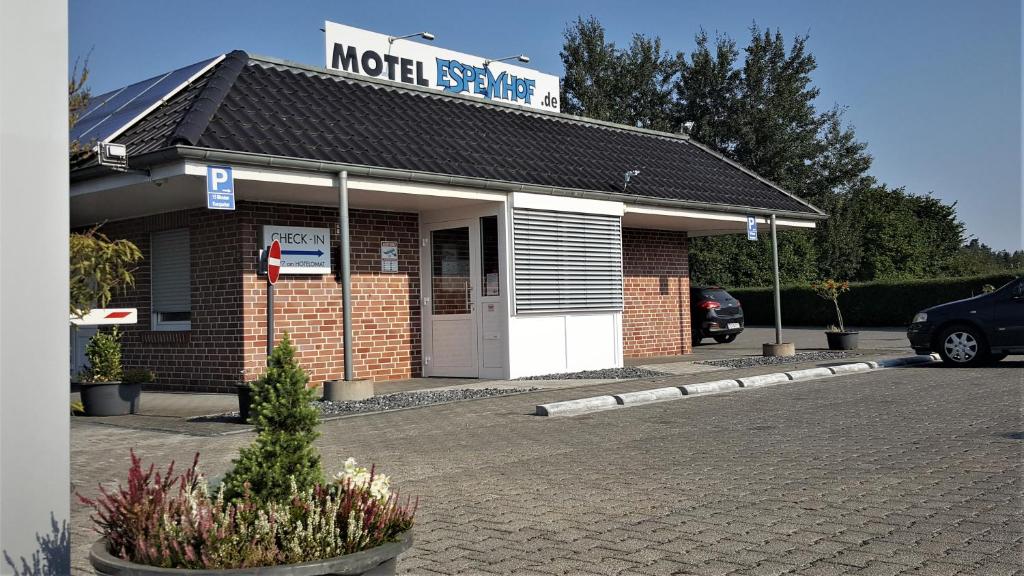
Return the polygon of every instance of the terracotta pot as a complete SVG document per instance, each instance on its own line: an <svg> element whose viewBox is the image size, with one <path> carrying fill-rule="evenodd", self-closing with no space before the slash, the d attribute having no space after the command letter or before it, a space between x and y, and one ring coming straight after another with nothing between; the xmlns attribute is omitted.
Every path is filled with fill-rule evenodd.
<svg viewBox="0 0 1024 576"><path fill-rule="evenodd" d="M103 576L166 576L170 575L199 576L258 574L262 576L327 576L331 575L348 576L391 576L396 574L397 557L411 547L413 541L411 530L402 535L400 540L355 553L306 563L254 568L211 570L162 568L133 563L116 557L109 553L104 540L97 541L93 546L90 553L90 561L96 574Z"/></svg>

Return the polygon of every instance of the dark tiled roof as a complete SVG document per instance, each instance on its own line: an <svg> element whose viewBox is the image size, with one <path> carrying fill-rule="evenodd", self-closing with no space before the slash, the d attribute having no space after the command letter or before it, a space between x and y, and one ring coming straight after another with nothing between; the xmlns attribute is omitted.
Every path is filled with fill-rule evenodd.
<svg viewBox="0 0 1024 576"><path fill-rule="evenodd" d="M128 145L129 157L179 144L234 151L601 192L622 192L623 172L636 168L642 172L628 186L628 195L813 214L815 209L683 138L591 122L566 115L551 115L333 75L248 57L244 52L234 52L216 67L116 139Z"/></svg>

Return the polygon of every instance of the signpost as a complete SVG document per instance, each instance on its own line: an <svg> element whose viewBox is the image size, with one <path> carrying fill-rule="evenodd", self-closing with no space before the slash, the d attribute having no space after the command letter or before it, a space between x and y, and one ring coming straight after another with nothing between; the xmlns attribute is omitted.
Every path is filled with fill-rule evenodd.
<svg viewBox="0 0 1024 576"><path fill-rule="evenodd" d="M279 241L281 248L281 260L280 264L281 274L331 274L330 232L328 228L264 225L262 231L262 245L268 245L273 241Z"/></svg>
<svg viewBox="0 0 1024 576"><path fill-rule="evenodd" d="M222 210L235 210L235 200L233 182L233 172L231 166L207 166L207 205L208 209Z"/></svg>
<svg viewBox="0 0 1024 576"><path fill-rule="evenodd" d="M275 335L274 324L274 287L279 278L281 266L281 246L279 241L275 239L269 246L266 251L267 293L267 359L268 365L274 346Z"/></svg>

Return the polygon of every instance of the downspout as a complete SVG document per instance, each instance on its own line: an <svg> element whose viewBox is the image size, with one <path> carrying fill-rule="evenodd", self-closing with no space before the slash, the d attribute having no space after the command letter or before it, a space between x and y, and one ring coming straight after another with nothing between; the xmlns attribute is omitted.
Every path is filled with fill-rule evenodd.
<svg viewBox="0 0 1024 576"><path fill-rule="evenodd" d="M342 290L342 295L344 374L344 381L353 381L352 350L351 290L350 255L349 217L348 196L348 171L342 171L338 174L339 178L339 274Z"/></svg>

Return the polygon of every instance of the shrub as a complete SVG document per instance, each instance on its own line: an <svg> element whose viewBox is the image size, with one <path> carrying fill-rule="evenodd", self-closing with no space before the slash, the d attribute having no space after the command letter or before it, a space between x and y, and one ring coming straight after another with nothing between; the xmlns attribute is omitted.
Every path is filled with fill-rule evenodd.
<svg viewBox="0 0 1024 576"><path fill-rule="evenodd" d="M117 382L121 380L123 375L121 361L120 333L116 326L110 332L98 331L90 339L86 349L87 366L80 375L81 381L92 383Z"/></svg>
<svg viewBox="0 0 1024 576"><path fill-rule="evenodd" d="M295 350L287 333L271 354L268 370L265 375L251 384L251 421L256 427L257 437L252 445L242 449L233 469L229 472L224 481L227 497L233 501L248 493L255 500L266 502L285 500L292 495L291 483L295 483L300 491L305 491L323 480L319 455L313 443L318 436L319 413L312 405L314 391L307 388L308 376L294 359Z"/></svg>
<svg viewBox="0 0 1024 576"><path fill-rule="evenodd" d="M94 509L93 519L106 541L110 553L132 562L168 568L209 569L247 568L314 561L368 549L395 540L412 526L416 505L399 504L398 495L387 490L374 492L373 486L387 485L386 477L378 475L371 469L366 475L346 473L349 469L359 470L351 458L336 481L328 484L318 483L304 491L292 482L288 498L275 502L259 502L249 493L234 501L225 498L224 487L212 497L206 480L198 471L198 453L189 469L176 477L173 462L164 474L155 471L152 465L145 471L140 459L132 452L127 484L110 493L100 486L101 495L96 500L80 497L81 501Z"/></svg>
<svg viewBox="0 0 1024 576"><path fill-rule="evenodd" d="M923 309L946 302L981 295L985 283L999 287L1013 279L1015 275L1004 273L970 278L940 278L923 280L879 281L850 284L850 291L844 295L844 321L849 326L887 326L908 325L915 314ZM783 323L792 326L821 326L824 319L834 312L829 304L821 299L807 285L783 286L781 293ZM742 302L746 323L750 325L771 325L774 321L773 292L771 288L736 288L728 291Z"/></svg>
<svg viewBox="0 0 1024 576"><path fill-rule="evenodd" d="M849 281L843 281L841 282L830 279L819 282L812 283L811 287L819 297L833 303L838 323L838 327L830 326L829 332L845 332L845 327L841 310L838 301L839 295L849 291Z"/></svg>

